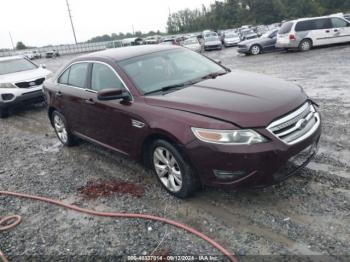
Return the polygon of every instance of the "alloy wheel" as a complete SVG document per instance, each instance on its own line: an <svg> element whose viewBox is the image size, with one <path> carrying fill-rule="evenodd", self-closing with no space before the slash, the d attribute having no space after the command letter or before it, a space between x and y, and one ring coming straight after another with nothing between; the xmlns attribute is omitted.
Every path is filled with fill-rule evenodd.
<svg viewBox="0 0 350 262"><path fill-rule="evenodd" d="M309 51L311 48L310 42L308 41L304 41L301 43L301 47L302 51Z"/></svg>
<svg viewBox="0 0 350 262"><path fill-rule="evenodd" d="M56 114L55 116L54 114L54 127L58 137L63 143L67 143L68 141L68 135L67 130L63 121L61 117L60 116Z"/></svg>
<svg viewBox="0 0 350 262"><path fill-rule="evenodd" d="M159 178L162 183L169 191L173 192L177 192L181 190L183 181L182 174L178 163L173 154L167 149L163 147L156 147L153 153L153 160L154 168Z"/></svg>
<svg viewBox="0 0 350 262"><path fill-rule="evenodd" d="M260 52L260 47L256 45L251 48L251 53L254 55L258 55Z"/></svg>

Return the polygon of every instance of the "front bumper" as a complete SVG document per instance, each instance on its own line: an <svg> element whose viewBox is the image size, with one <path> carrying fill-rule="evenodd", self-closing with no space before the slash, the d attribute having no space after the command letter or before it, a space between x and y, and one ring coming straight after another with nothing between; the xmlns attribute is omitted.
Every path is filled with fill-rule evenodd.
<svg viewBox="0 0 350 262"><path fill-rule="evenodd" d="M213 50L222 49L222 45L204 45L204 49L207 50Z"/></svg>
<svg viewBox="0 0 350 262"><path fill-rule="evenodd" d="M232 146L206 143L196 140L186 146L187 151L190 159L203 185L233 188L257 188L272 185L282 181L294 174L307 164L312 159L316 153L318 143L321 133L321 124L316 131L306 139L294 145L288 145L278 139L265 129L257 129L257 131L270 139L270 142L246 146ZM233 177L221 177L217 174L217 170L228 173L231 172L239 175ZM305 154L305 149L310 149L309 153Z"/></svg>
<svg viewBox="0 0 350 262"><path fill-rule="evenodd" d="M244 54L250 53L250 47L246 46L238 46L237 52Z"/></svg>
<svg viewBox="0 0 350 262"><path fill-rule="evenodd" d="M23 104L28 104L33 103L40 102L44 101L44 96L42 90L42 88L39 89L29 90L20 94L13 94L14 98L8 101L0 100L0 109L4 109L12 107ZM11 92L7 92L6 94L11 94ZM0 95L1 96L4 94Z"/></svg>

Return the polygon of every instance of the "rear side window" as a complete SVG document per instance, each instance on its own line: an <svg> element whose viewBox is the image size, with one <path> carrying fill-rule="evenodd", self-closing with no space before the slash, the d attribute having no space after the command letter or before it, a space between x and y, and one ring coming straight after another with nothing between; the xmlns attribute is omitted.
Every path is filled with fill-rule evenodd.
<svg viewBox="0 0 350 262"><path fill-rule="evenodd" d="M76 86L77 87L83 88L85 87L86 79L88 68L88 63L78 63L80 64L75 64L70 67L70 70L68 80L68 85Z"/></svg>
<svg viewBox="0 0 350 262"><path fill-rule="evenodd" d="M345 27L349 26L349 25L345 20L338 18L332 18L331 21L332 19L332 24L334 28L338 28Z"/></svg>
<svg viewBox="0 0 350 262"><path fill-rule="evenodd" d="M97 91L104 90L102 89L122 88L123 86L122 82L121 81L117 76L114 71L113 71L107 66L102 64L96 63L93 64L91 79L91 89Z"/></svg>
<svg viewBox="0 0 350 262"><path fill-rule="evenodd" d="M295 29L295 31L299 32L300 31L307 31L316 29L313 20L309 20L305 21L302 21L297 23Z"/></svg>
<svg viewBox="0 0 350 262"><path fill-rule="evenodd" d="M62 74L58 80L58 83L64 84L68 84L68 80L70 68L67 68L69 69L65 69L67 70Z"/></svg>
<svg viewBox="0 0 350 262"><path fill-rule="evenodd" d="M293 24L293 22L287 22L283 24L278 33L281 34L285 34L290 32L292 28Z"/></svg>

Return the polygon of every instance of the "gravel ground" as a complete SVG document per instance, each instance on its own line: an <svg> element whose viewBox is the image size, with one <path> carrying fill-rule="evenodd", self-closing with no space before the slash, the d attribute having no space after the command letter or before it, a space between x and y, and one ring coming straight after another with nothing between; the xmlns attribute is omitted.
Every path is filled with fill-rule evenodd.
<svg viewBox="0 0 350 262"><path fill-rule="evenodd" d="M228 67L263 73L302 85L307 93L319 104L323 119L323 132L318 156L302 171L282 184L261 190L237 192L206 188L189 200L179 200L168 195L158 184L154 176L137 163L103 148L84 142L73 148L62 148L49 124L44 106L39 104L16 110L10 118L0 121L0 189L51 197L72 204L101 211L110 211L144 213L164 216L187 224L210 236L231 251L239 255L249 255L242 261L279 258L284 254L293 261L308 255L310 259L330 256L333 262L336 255L339 261L346 261L350 254L350 108L350 45L341 45L318 49L305 53L292 52L288 53L282 52L247 57L237 54L236 48L232 48L205 53L210 57L221 60ZM158 223L140 220L100 218L83 215L39 202L0 196L0 216L19 214L23 219L22 223L14 229L0 233L0 249L13 261L35 259L44 261L98 259L120 261L126 260L126 255L166 254L177 255L221 255L205 242L178 229ZM115 180L132 182L143 187L145 193L140 197L122 193L93 199L82 196L79 192L80 188L93 181L108 181ZM37 63L45 63L49 69L55 71L72 57L65 56L57 59L42 59ZM225 260L219 256L218 260Z"/></svg>

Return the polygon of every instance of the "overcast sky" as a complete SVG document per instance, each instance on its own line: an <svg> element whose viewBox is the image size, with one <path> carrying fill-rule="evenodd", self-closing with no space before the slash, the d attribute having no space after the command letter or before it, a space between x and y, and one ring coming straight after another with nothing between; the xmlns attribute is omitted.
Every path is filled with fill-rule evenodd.
<svg viewBox="0 0 350 262"><path fill-rule="evenodd" d="M215 0L69 0L78 42L85 41L94 36L105 34L124 32L132 32L132 24L134 27L135 31L147 32L151 30L155 30L165 31L169 7L171 12L186 8L192 9L198 7L205 3L207 6ZM34 46L40 46L50 44L57 44L74 43L74 40L67 12L66 0L1 0L0 7L0 48L11 48L11 43L9 35L10 30L15 45L17 41L22 41L25 45Z"/></svg>

